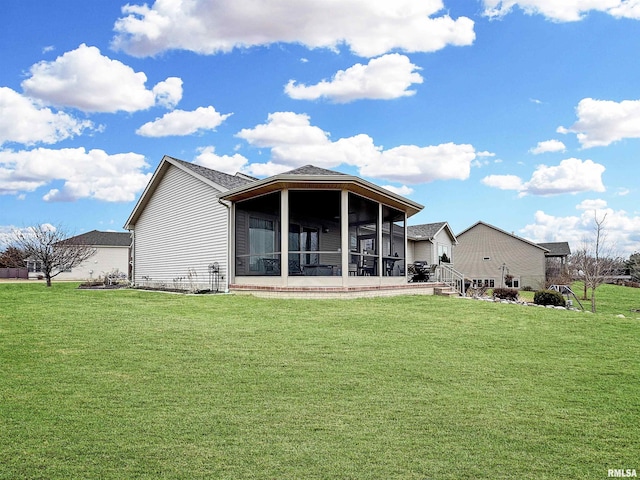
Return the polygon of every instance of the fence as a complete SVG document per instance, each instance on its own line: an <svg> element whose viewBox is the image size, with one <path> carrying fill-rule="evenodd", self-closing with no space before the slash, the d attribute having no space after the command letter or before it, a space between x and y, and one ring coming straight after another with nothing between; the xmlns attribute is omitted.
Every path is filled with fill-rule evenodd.
<svg viewBox="0 0 640 480"><path fill-rule="evenodd" d="M9 279L9 278L14 279L28 279L28 272L27 268L0 268L0 278Z"/></svg>

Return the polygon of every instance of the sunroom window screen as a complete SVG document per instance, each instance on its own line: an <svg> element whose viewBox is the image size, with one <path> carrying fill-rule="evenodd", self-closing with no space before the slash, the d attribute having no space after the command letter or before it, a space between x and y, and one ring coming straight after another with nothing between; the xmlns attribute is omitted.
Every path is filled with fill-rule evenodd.
<svg viewBox="0 0 640 480"><path fill-rule="evenodd" d="M260 270L261 266L260 260L265 257L274 255L276 233L274 227L274 221L260 218L250 217L249 224L249 239L251 256L250 259L250 270L255 271Z"/></svg>

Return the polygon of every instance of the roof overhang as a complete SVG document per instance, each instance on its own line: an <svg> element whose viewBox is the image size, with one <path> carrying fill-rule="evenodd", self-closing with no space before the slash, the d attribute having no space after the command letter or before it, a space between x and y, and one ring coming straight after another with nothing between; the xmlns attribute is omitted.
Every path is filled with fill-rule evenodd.
<svg viewBox="0 0 640 480"><path fill-rule="evenodd" d="M409 218L420 211L425 207L420 204L360 178L355 176L341 174L331 175L297 175L279 174L257 182L225 192L220 198L232 202L238 202L285 189L304 190L345 190L376 201L405 212Z"/></svg>

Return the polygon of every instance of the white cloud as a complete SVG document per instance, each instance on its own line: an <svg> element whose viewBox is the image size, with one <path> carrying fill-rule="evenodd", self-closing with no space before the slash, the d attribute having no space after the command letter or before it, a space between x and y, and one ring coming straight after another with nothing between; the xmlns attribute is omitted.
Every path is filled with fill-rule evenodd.
<svg viewBox="0 0 640 480"><path fill-rule="evenodd" d="M640 19L640 3L636 0L484 0L484 15L494 18L505 17L516 5L528 14L540 14L553 21L564 22L578 21L591 11L603 12L618 18Z"/></svg>
<svg viewBox="0 0 640 480"><path fill-rule="evenodd" d="M199 165L216 170L227 173L232 175L236 173L245 171L248 163L248 159L237 153L231 156L225 155L220 156L215 153L215 147L209 146L198 149L199 154L193 162Z"/></svg>
<svg viewBox="0 0 640 480"><path fill-rule="evenodd" d="M482 183L490 187L497 188L503 190L521 190L523 186L523 183L520 177L513 175L489 175L481 180Z"/></svg>
<svg viewBox="0 0 640 480"><path fill-rule="evenodd" d="M583 161L575 158L571 158L562 161L556 166L539 165L533 173L531 179L527 182L523 182L520 177L512 175L493 175L485 177L482 181L485 185L506 190L518 190L520 196L531 195L547 196L563 194L573 194L590 191L601 192L606 191L601 179L605 167L590 160Z"/></svg>
<svg viewBox="0 0 640 480"><path fill-rule="evenodd" d="M48 108L43 108L35 104L29 99L6 87L0 87L0 141L0 145L10 142L32 145L38 143L52 144L82 133L83 130L93 128L93 123L87 120L80 121L63 112L54 112Z"/></svg>
<svg viewBox="0 0 640 480"><path fill-rule="evenodd" d="M423 80L422 76L415 71L421 69L412 63L407 56L397 54L389 54L370 60L367 65L357 64L345 70L338 71L333 77L331 81L324 80L314 85L308 86L297 83L291 79L285 88L285 93L294 99L313 100L324 97L338 103L346 103L361 99L392 99L414 95L416 90L408 90L412 84L421 84Z"/></svg>
<svg viewBox="0 0 640 480"><path fill-rule="evenodd" d="M193 111L175 110L166 114L162 117L150 122L146 123L135 131L139 135L149 137L180 136L189 135L208 130L215 130L222 122L228 118L231 114L219 114L212 105L207 107L200 107Z"/></svg>
<svg viewBox="0 0 640 480"><path fill-rule="evenodd" d="M182 80L171 76L148 91L145 85L147 78L143 72L135 72L131 67L102 55L98 48L81 44L77 49L67 52L50 62L43 61L31 66L30 77L21 83L26 95L37 98L50 105L71 107L88 112L113 112L122 111L131 112L147 109L157 104L170 107L174 106L182 98Z"/></svg>
<svg viewBox="0 0 640 480"><path fill-rule="evenodd" d="M495 153L487 151L479 151L481 152L476 152L477 157L482 158L491 157L495 157L496 155Z"/></svg>
<svg viewBox="0 0 640 480"><path fill-rule="evenodd" d="M356 166L362 176L374 177L413 184L438 180L454 179L465 180L469 177L471 165L476 156L473 146L449 143L440 145L423 147L412 145L404 145L386 150L374 144L373 139L364 133L332 141L329 137L329 133L311 124L308 115L287 112L277 112L269 115L267 123L257 126L252 129L243 129L236 135L258 148L270 148L271 156L269 164L251 164L253 174L258 175L259 165L270 173L282 171L311 163L324 168L331 168L343 164Z"/></svg>
<svg viewBox="0 0 640 480"><path fill-rule="evenodd" d="M117 20L114 27L116 34L111 45L134 56L149 56L173 49L189 50L201 54L213 54L234 49L278 43L298 43L310 48L336 48L345 43L354 54L364 57L375 57L394 50L409 52L433 52L450 45L464 46L472 44L475 38L474 22L465 16L454 20L446 13L440 14L444 6L441 0L397 0L393 2L362 0L344 0L328 4L314 0L243 2L232 0L194 0L178 2L170 0L157 0L152 6L127 4L122 9L123 17Z"/></svg>
<svg viewBox="0 0 640 480"><path fill-rule="evenodd" d="M581 99L576 109L578 120L571 128L558 127L558 133L576 133L579 141L584 148L599 146L605 146L625 138L640 138L640 100L627 100L620 102L597 100L590 98Z"/></svg>
<svg viewBox="0 0 640 480"><path fill-rule="evenodd" d="M254 163L247 166L244 172L257 177L268 177L291 170L290 166L279 164L270 161L266 163Z"/></svg>
<svg viewBox="0 0 640 480"><path fill-rule="evenodd" d="M529 224L519 231L522 236L536 242L546 242L565 241L569 243L573 252L578 250L585 239L590 237L593 233L595 214L600 219L605 218L604 228L608 245L620 255L627 256L638 251L640 243L640 216L633 216L623 210L615 210L608 208L606 202L602 200L595 200L590 203L595 208L585 208L587 203L583 202L575 208L581 211L580 216L557 217L538 210L534 216L534 223Z"/></svg>
<svg viewBox="0 0 640 480"><path fill-rule="evenodd" d="M390 185L383 185L382 188L386 189L392 192L402 196L407 196L411 195L414 191L415 190L405 185L400 186L402 187L397 187Z"/></svg>
<svg viewBox="0 0 640 480"><path fill-rule="evenodd" d="M585 199L580 204L576 205L576 210L591 211L597 211L607 208L607 202L602 199Z"/></svg>
<svg viewBox="0 0 640 480"><path fill-rule="evenodd" d="M173 109L179 102L182 98L183 92L182 87L183 81L177 77L168 77L166 80L158 83L152 89L157 104L169 109Z"/></svg>
<svg viewBox="0 0 640 480"><path fill-rule="evenodd" d="M360 166L360 171L362 175L410 183L430 182L436 180L465 180L469 177L471 165L476 156L473 146L468 144L445 143L440 145L423 147L412 145L404 145L383 151L379 157L373 158L364 165Z"/></svg>
<svg viewBox="0 0 640 480"><path fill-rule="evenodd" d="M544 153L553 152L563 152L567 149L564 143L558 140L552 139L553 140L542 141L538 143L536 147L531 149L530 152L536 155Z"/></svg>
<svg viewBox="0 0 640 480"><path fill-rule="evenodd" d="M128 153L109 155L105 151L96 149L87 151L83 148L49 149L40 148L26 151L0 150L0 194L18 194L22 192L30 192L56 181L64 182L61 189L53 188L42 197L47 201L70 201L82 198L90 198L112 202L126 202L134 200L136 194L144 189L151 176L150 172L146 174L142 172L148 166L143 155Z"/></svg>

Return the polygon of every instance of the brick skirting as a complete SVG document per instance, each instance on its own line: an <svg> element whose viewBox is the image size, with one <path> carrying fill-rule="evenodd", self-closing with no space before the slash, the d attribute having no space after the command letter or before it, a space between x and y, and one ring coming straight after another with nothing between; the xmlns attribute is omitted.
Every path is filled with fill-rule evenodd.
<svg viewBox="0 0 640 480"><path fill-rule="evenodd" d="M242 294L250 294L260 297L283 298L368 298L382 296L417 295L434 295L434 288L443 286L439 283L426 283L411 283L400 285L378 286L325 287L298 287L264 286L231 284L229 287L231 293Z"/></svg>

